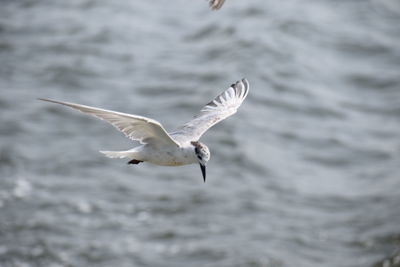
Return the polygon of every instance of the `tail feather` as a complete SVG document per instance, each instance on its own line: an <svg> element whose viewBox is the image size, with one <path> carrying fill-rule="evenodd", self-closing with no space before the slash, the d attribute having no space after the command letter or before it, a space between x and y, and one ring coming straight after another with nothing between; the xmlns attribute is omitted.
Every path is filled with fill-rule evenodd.
<svg viewBox="0 0 400 267"><path fill-rule="evenodd" d="M99 151L102 153L106 155L107 157L112 158L133 158L136 153L135 153L131 151Z"/></svg>

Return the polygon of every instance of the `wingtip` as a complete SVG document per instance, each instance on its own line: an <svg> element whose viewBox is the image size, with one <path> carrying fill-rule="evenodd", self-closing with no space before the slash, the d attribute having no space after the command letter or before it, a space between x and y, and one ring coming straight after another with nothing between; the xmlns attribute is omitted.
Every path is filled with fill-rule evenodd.
<svg viewBox="0 0 400 267"><path fill-rule="evenodd" d="M74 105L73 103L65 102L60 101L47 98L38 98L38 100L44 101L52 103L59 104L71 107L73 108L74 107L70 105Z"/></svg>
<svg viewBox="0 0 400 267"><path fill-rule="evenodd" d="M236 81L236 83L232 84L231 87L234 90L237 97L244 100L247 96L249 89L249 83L247 79L246 78L242 78L241 80Z"/></svg>
<svg viewBox="0 0 400 267"><path fill-rule="evenodd" d="M238 80L234 83L231 84L230 87L234 88L238 86L240 86L240 84L243 84L245 88L248 84L248 82L246 78L241 78L243 79Z"/></svg>
<svg viewBox="0 0 400 267"><path fill-rule="evenodd" d="M242 78L242 81L245 86L246 90L250 89L249 88L249 83L247 79L246 78Z"/></svg>
<svg viewBox="0 0 400 267"><path fill-rule="evenodd" d="M49 99L45 98L37 98L37 100L45 101L48 102L52 102L56 103L56 101L54 100Z"/></svg>

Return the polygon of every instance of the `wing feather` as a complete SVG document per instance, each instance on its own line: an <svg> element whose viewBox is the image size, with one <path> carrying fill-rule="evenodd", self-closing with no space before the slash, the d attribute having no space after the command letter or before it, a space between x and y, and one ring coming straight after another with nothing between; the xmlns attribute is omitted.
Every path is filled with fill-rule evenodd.
<svg viewBox="0 0 400 267"><path fill-rule="evenodd" d="M192 120L184 124L171 134L173 136L179 140L186 141L196 141L211 127L226 118L234 114L247 96L249 91L249 83L245 78L233 84L226 90L216 97L201 109L200 113L195 116Z"/></svg>
<svg viewBox="0 0 400 267"><path fill-rule="evenodd" d="M76 109L84 113L90 114L108 122L131 139L146 144L161 145L175 145L179 146L179 144L170 136L159 122L155 120L141 116L107 110L78 104L47 99L40 98L40 100L60 104Z"/></svg>
<svg viewBox="0 0 400 267"><path fill-rule="evenodd" d="M217 10L221 8L225 1L226 0L209 0L209 4L210 6L213 10Z"/></svg>

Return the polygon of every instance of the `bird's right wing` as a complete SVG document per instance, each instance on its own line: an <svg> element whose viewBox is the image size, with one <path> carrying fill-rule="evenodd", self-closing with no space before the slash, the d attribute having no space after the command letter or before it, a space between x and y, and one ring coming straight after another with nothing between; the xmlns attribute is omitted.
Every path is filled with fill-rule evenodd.
<svg viewBox="0 0 400 267"><path fill-rule="evenodd" d="M217 10L221 8L224 3L225 0L209 0L209 4L210 6L213 10Z"/></svg>
<svg viewBox="0 0 400 267"><path fill-rule="evenodd" d="M108 122L120 131L124 133L127 137L133 140L138 141L144 144L163 145L173 145L180 146L166 131L158 121L148 118L140 116L118 112L98 108L77 104L72 103L40 98L40 100L60 104L76 109L84 113L90 114Z"/></svg>

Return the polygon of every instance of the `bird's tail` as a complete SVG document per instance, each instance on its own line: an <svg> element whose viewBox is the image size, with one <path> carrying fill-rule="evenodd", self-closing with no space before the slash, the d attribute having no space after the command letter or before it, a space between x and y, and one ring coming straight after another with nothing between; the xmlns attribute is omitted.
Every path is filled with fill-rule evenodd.
<svg viewBox="0 0 400 267"><path fill-rule="evenodd" d="M112 158L136 158L138 155L138 153L134 151L130 150L126 151L99 151L102 153L106 155L107 157Z"/></svg>

